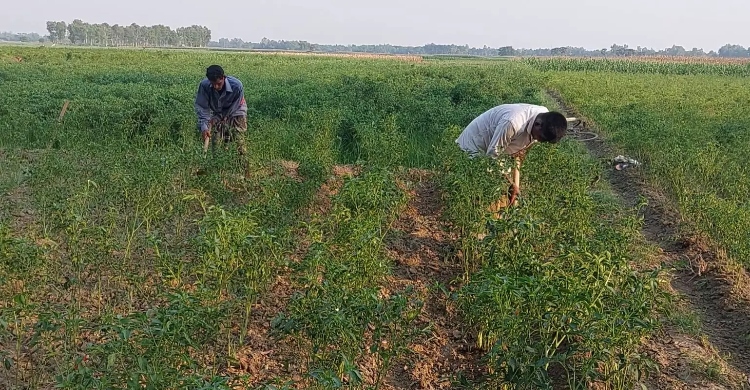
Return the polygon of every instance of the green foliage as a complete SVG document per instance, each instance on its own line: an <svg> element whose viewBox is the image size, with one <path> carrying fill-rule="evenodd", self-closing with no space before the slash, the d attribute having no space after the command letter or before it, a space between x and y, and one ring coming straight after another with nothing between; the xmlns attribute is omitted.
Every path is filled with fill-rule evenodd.
<svg viewBox="0 0 750 390"><path fill-rule="evenodd" d="M261 231L250 209L235 214L230 213L218 206L208 206L205 210L205 218L199 222L198 247L202 262L198 268L198 275L202 284L239 294L251 301L258 295L267 284L271 276L271 272L279 261L281 256L281 249L275 241L275 237L267 231Z"/></svg>
<svg viewBox="0 0 750 390"><path fill-rule="evenodd" d="M707 233L734 258L746 264L750 254L750 241L746 239L750 226L750 209L745 195L750 189L750 184L742 155L747 147L750 123L737 102L750 101L750 84L744 79L714 76L678 76L644 75L634 76L615 73L584 74L566 72L549 74L550 84L561 92L567 101L596 123L602 131L622 152L644 163L642 169L657 187L665 190L691 228Z"/></svg>
<svg viewBox="0 0 750 390"><path fill-rule="evenodd" d="M226 308L202 301L198 297L185 293L174 293L167 296L168 302L166 306L128 315L104 318L99 330L101 341L84 350L85 355L74 360L66 373L57 376L58 387L68 389L144 388L149 389L180 388L194 388L205 386L208 377L213 388L228 389L226 379L211 374L210 368L212 358L198 355L194 352L218 339L221 321L226 314Z"/></svg>
<svg viewBox="0 0 750 390"><path fill-rule="evenodd" d="M565 141L558 148L540 147L526 160L523 179L527 186L520 208L506 211L501 219L489 219L485 208L508 184L497 179L497 163L464 157L464 162L450 161L451 170L445 169L443 183L447 196L448 212L466 240L464 256L471 255L467 262L474 272L457 296L459 305L468 321L478 331L478 345L488 351L486 358L497 374L492 380L497 384L509 383L522 388L553 388L565 383L571 388L585 388L593 381L630 388L649 369L649 361L639 353L640 338L657 326L651 316L658 302L657 273L640 273L631 268L630 248L639 231L640 223L631 216L619 213L611 200L600 196L597 190L590 188L590 177L597 174L599 168L581 154L580 146ZM561 375L549 376L554 369ZM482 240L477 233L488 234Z"/></svg>
<svg viewBox="0 0 750 390"><path fill-rule="evenodd" d="M342 376L357 384L358 368L352 365L362 354L372 353L378 356L382 365L380 375L384 374L396 356L406 351L406 342L420 333L412 326L423 303L409 291L386 297L381 296L379 285L390 271L390 259L386 256L384 239L389 225L406 203L405 193L396 186L393 174L388 171L376 169L345 181L341 190L332 200L332 209L326 220L308 227L313 241L307 255L298 266L299 283L306 288L291 299L286 312L276 317L272 324L278 334L293 334L308 340L312 347L311 375L325 388L339 388Z"/></svg>
<svg viewBox="0 0 750 390"><path fill-rule="evenodd" d="M460 130L480 113L497 104L509 102L540 103L541 78L523 63L507 61L404 63L398 61L254 55L188 51L102 50L4 47L0 49L0 78L6 88L0 99L1 158L10 162L0 176L0 190L24 195L29 221L3 211L0 243L1 302L0 333L1 357L0 380L19 386L82 388L224 388L239 378L230 369L245 341L253 311L269 292L270 282L286 276L295 291L272 322L274 333L297 341L309 372L302 373L322 388L365 387L360 363L367 357L376 361L375 388L398 360L408 358L410 342L429 330L416 325L426 297L416 291L384 289L393 267L384 239L408 202L404 168L433 169L444 195L444 219L454 230L467 284L454 294L463 315L480 335L499 385L544 385L555 366L564 368L573 387L595 379L625 388L645 366L636 350L639 339L652 327L653 277L634 272L627 264L639 221L616 207L601 188L589 188L589 178L602 172L572 143L533 150L524 171L522 208L500 221L489 221L486 207L508 189L496 162L467 158L453 143ZM248 107L247 156L240 157L233 148L202 156L192 104L197 85L209 63L219 63L244 82ZM309 211L337 164L359 164L362 173L345 179L320 214ZM725 161L703 152L704 168L714 174ZM647 107L632 106L630 120L653 119ZM71 102L63 121L56 121L64 100ZM20 203L3 195L2 204L20 209ZM739 146L746 139L733 133L732 142ZM296 162L292 173L280 160ZM268 388L288 379L272 378ZM19 55L24 61L5 61Z"/></svg>
<svg viewBox="0 0 750 390"><path fill-rule="evenodd" d="M610 72L640 74L687 75L709 75L745 77L750 76L750 63L743 60L734 60L725 58L704 60L699 58L693 60L681 61L668 57L662 57L654 59L642 59L634 58L630 59L562 58L526 58L521 61L541 71Z"/></svg>
<svg viewBox="0 0 750 390"><path fill-rule="evenodd" d="M5 275L10 274L21 275L29 271L35 267L41 266L43 262L42 251L35 245L22 238L15 237L9 227L5 225L0 225L0 268L3 272L0 272L0 281L3 281Z"/></svg>

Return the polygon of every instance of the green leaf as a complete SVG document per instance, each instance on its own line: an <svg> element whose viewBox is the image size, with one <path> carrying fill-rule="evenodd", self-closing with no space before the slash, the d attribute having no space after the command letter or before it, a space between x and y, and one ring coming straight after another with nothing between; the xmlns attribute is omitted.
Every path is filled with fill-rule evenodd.
<svg viewBox="0 0 750 390"><path fill-rule="evenodd" d="M118 353L116 352L109 354L107 360L107 369L110 369L115 365Z"/></svg>

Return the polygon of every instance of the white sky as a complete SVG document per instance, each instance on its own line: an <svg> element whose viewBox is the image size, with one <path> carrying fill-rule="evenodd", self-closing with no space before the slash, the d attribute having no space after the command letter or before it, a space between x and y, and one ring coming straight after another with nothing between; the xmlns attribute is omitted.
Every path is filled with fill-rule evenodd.
<svg viewBox="0 0 750 390"><path fill-rule="evenodd" d="M143 25L164 24L174 28L195 24L207 26L212 30L212 39L237 37L255 43L264 37L277 40L302 40L323 44L367 44L422 45L430 43L496 47L510 45L519 48L581 46L590 49L609 47L614 43L662 49L677 44L689 50L696 47L714 51L726 43L750 46L750 29L746 18L750 15L750 0L518 0L514 2L495 0L232 0L217 1L197 0L0 0L0 31L46 33L46 20L61 20L68 23L77 18L86 22L128 25L134 22Z"/></svg>

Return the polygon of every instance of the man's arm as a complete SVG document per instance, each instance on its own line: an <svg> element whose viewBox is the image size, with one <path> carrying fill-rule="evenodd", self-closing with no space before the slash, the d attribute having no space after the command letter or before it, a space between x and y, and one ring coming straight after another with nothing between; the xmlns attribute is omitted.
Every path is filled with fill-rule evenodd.
<svg viewBox="0 0 750 390"><path fill-rule="evenodd" d="M234 115L241 107L245 103L244 92L244 88L242 84L238 82L238 86L233 86L233 92L230 107L223 113L225 117L229 117Z"/></svg>
<svg viewBox="0 0 750 390"><path fill-rule="evenodd" d="M510 121L502 120L496 127L494 131L493 136L487 148L487 154L491 157L497 157L499 154L511 141L516 132L516 130Z"/></svg>
<svg viewBox="0 0 750 390"><path fill-rule="evenodd" d="M194 105L196 114L198 118L198 122L199 126L201 132L205 132L210 129L211 111L209 107L208 96L205 90L201 84L199 84Z"/></svg>
<svg viewBox="0 0 750 390"><path fill-rule="evenodd" d="M514 157L513 179L512 188L512 193L510 201L511 205L517 205L517 199L520 194L520 169L522 158L520 157Z"/></svg>

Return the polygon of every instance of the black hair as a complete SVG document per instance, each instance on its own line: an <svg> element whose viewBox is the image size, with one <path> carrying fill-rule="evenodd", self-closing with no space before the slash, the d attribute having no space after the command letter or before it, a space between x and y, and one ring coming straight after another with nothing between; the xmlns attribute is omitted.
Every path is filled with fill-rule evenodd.
<svg viewBox="0 0 750 390"><path fill-rule="evenodd" d="M565 136L568 125L566 117L562 114L558 112L549 112L541 114L542 124L540 138L541 142L557 143Z"/></svg>
<svg viewBox="0 0 750 390"><path fill-rule="evenodd" d="M224 71L222 67L218 65L212 65L207 68L206 75L209 81L213 82L216 81L221 78L224 77Z"/></svg>

